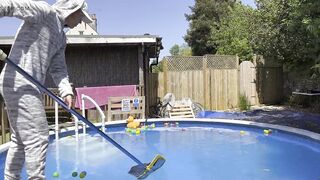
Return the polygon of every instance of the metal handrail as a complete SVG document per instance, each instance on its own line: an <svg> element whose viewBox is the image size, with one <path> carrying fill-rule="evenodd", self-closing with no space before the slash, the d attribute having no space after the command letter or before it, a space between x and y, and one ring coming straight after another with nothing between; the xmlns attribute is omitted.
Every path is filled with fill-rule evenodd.
<svg viewBox="0 0 320 180"><path fill-rule="evenodd" d="M84 118L85 116L85 102L84 100L86 99L90 101L94 104L96 108L99 112L101 117L102 125L102 131L105 132L105 116L99 105L89 96L83 94L81 95L82 105L82 114ZM86 134L86 126L84 122L83 125L83 133Z"/></svg>
<svg viewBox="0 0 320 180"><path fill-rule="evenodd" d="M93 103L98 110L100 114L102 122L102 131L105 132L105 116L103 112L97 103L90 97L86 95L82 94L81 96L82 104L82 114L84 118L85 116L85 99L87 99ZM55 102L55 138L58 139L59 139L59 133L58 116L58 104L59 103ZM79 121L77 117L73 115L73 117L75 120L75 131L76 141L78 141L79 137L79 132L78 134L79 129L78 124ZM84 122L83 125L83 134L86 134L86 126Z"/></svg>

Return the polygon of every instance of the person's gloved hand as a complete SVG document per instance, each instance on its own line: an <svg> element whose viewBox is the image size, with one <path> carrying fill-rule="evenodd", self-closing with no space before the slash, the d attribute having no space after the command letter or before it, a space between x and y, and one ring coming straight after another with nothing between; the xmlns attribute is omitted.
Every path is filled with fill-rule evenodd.
<svg viewBox="0 0 320 180"><path fill-rule="evenodd" d="M66 104L67 104L69 109L72 107L72 103L73 99L72 95L68 95L63 98L63 99Z"/></svg>

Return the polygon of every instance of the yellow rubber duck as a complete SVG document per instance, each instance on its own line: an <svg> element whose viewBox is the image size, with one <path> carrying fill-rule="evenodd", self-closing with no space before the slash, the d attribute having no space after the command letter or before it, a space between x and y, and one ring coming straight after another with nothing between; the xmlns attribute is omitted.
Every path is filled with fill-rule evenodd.
<svg viewBox="0 0 320 180"><path fill-rule="evenodd" d="M136 121L134 121L134 117L133 116L129 116L127 120L127 128L130 128L135 129L139 127L140 126L140 122Z"/></svg>

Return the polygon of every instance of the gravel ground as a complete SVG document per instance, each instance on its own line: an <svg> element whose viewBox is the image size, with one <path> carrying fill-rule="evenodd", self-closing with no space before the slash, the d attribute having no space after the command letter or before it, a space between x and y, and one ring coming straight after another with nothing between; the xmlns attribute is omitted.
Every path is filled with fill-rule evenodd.
<svg viewBox="0 0 320 180"><path fill-rule="evenodd" d="M230 110L222 112L211 111L204 115L208 118L236 119L243 120L265 123L281 125L293 127L307 130L318 133L320 134L320 114L310 113L304 110L294 109L289 107L283 106L251 106L251 110L242 112L235 110Z"/></svg>
<svg viewBox="0 0 320 180"><path fill-rule="evenodd" d="M317 114L305 112L301 110L298 110L287 107L281 106L254 106L248 111L242 113L245 115L244 120L254 121L257 122L275 124L293 127L308 130L313 132L320 133L320 114Z"/></svg>

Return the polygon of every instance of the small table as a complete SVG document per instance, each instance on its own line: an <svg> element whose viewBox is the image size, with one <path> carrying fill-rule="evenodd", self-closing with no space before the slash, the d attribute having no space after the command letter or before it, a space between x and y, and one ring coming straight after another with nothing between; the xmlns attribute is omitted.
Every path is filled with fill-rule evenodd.
<svg viewBox="0 0 320 180"><path fill-rule="evenodd" d="M320 96L320 93L312 93L298 92L292 92L292 94L297 95L307 96L310 97L309 99L309 103L311 106L311 98L314 97ZM319 103L319 99L318 97L316 101L317 103L318 105Z"/></svg>
<svg viewBox="0 0 320 180"><path fill-rule="evenodd" d="M320 96L320 93L310 93L296 92L292 92L292 94L299 95L312 96Z"/></svg>

